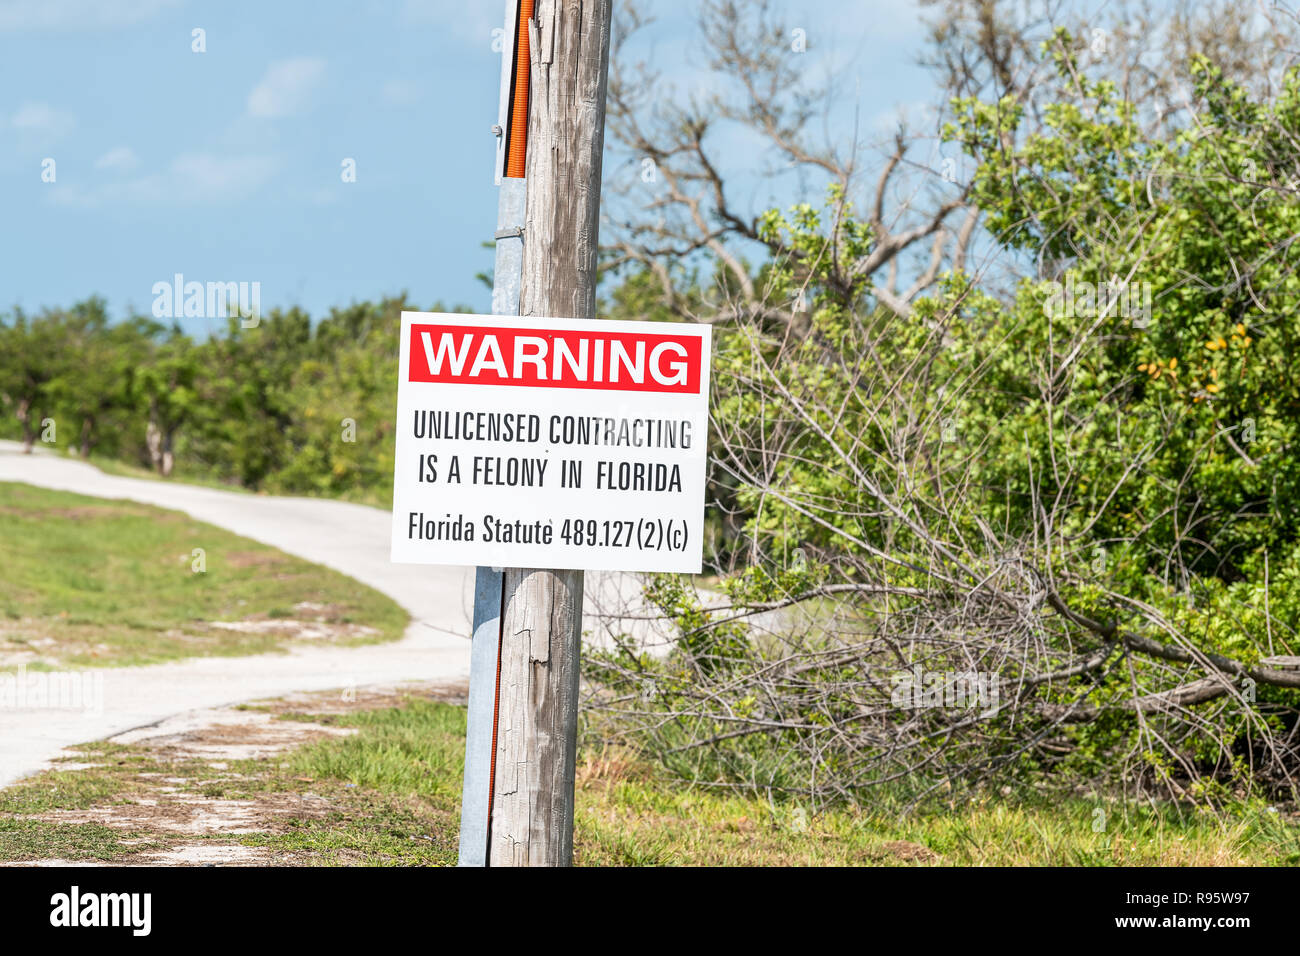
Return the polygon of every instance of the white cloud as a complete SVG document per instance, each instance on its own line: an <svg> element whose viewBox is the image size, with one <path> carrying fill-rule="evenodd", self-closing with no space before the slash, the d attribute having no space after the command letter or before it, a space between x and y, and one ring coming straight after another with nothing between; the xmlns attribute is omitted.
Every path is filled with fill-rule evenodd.
<svg viewBox="0 0 1300 956"><path fill-rule="evenodd" d="M240 156L221 156L204 153L181 155L172 164L172 177L185 194L216 200L246 195L269 179L275 168L275 163L270 157L250 155Z"/></svg>
<svg viewBox="0 0 1300 956"><path fill-rule="evenodd" d="M312 93L324 76L325 60L318 58L300 57L272 63L261 80L254 88L248 98L248 112L251 116L263 118L283 117L299 111L306 105Z"/></svg>
<svg viewBox="0 0 1300 956"><path fill-rule="evenodd" d="M110 150L97 159L94 164L95 168L124 171L134 168L138 163L138 159L132 149L127 146L119 146Z"/></svg>
<svg viewBox="0 0 1300 956"><path fill-rule="evenodd" d="M49 136L57 136L68 132L75 124L75 119L72 114L56 110L45 103L28 102L21 105L10 121L10 125L21 132Z"/></svg>
<svg viewBox="0 0 1300 956"><path fill-rule="evenodd" d="M93 29L126 25L144 20L167 8L179 5L179 0L3 0L0 4L0 33L47 29Z"/></svg>
<svg viewBox="0 0 1300 956"><path fill-rule="evenodd" d="M209 153L191 153L178 156L165 171L90 186L76 185L61 186L51 190L52 201L71 206L98 206L114 203L168 203L201 205L237 201L252 195L273 176L279 165L275 158L262 155L221 155Z"/></svg>

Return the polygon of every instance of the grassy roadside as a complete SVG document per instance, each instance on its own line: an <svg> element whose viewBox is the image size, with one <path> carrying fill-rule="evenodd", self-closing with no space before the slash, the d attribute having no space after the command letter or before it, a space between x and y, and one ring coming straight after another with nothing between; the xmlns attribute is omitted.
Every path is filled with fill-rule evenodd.
<svg viewBox="0 0 1300 956"><path fill-rule="evenodd" d="M75 758L90 767L48 773L0 794L0 861L71 859L111 862L193 862L210 859L254 865L450 865L455 862L464 722L463 707L425 692L403 698L390 695L343 704L337 694L247 708L246 744L278 738L281 748L253 759L212 758L213 742L234 740L228 719L215 723L211 738L196 730L187 744L171 735L126 745L90 745ZM1096 805L1085 801L1024 806L996 800L957 806L940 813L897 819L854 808L809 815L793 805L702 792L661 780L648 768L613 754L588 754L579 761L575 861L584 865L1295 865L1300 862L1300 822L1258 807L1220 814L1176 812L1166 807L1109 805L1106 826L1096 831Z"/></svg>
<svg viewBox="0 0 1300 956"><path fill-rule="evenodd" d="M221 478L188 468L182 463L174 474L165 478L155 471L120 459L92 454L88 462L105 473L114 476L165 482L189 484L248 495L268 494L342 501L374 507L384 510L391 510L392 502L391 489L350 490L344 493L331 495L315 494L309 491L254 491L233 480Z"/></svg>
<svg viewBox="0 0 1300 956"><path fill-rule="evenodd" d="M108 475L164 482L190 484L220 490L252 495L256 493L235 482L224 482L205 475L178 472L165 478L153 470L122 460L93 453L86 462Z"/></svg>
<svg viewBox="0 0 1300 956"><path fill-rule="evenodd" d="M252 654L279 651L296 642L359 644L399 638L407 623L407 614L386 596L341 574L175 512L129 502L112 501L0 482L0 670L148 664L195 656Z"/></svg>

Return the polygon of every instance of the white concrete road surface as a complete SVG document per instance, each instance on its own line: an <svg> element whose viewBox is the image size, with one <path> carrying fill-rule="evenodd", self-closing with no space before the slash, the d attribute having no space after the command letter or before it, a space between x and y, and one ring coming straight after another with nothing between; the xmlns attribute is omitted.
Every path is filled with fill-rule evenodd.
<svg viewBox="0 0 1300 956"><path fill-rule="evenodd" d="M131 500L178 511L347 574L390 596L411 614L412 622L400 642L354 648L301 647L289 653L237 658L198 658L159 666L103 669L103 713L0 708L0 787L43 768L67 746L104 738L188 711L289 693L410 680L455 681L468 678L474 570L470 568L392 564L389 560L390 514L375 508L329 500L252 495L161 481L111 476L88 464L52 453L24 455L17 443L0 442L0 479L104 498ZM620 597L633 598L639 589L629 577L588 575L587 610L590 614ZM600 622L589 615L586 627L598 628ZM4 586L4 568L0 566L0 589Z"/></svg>

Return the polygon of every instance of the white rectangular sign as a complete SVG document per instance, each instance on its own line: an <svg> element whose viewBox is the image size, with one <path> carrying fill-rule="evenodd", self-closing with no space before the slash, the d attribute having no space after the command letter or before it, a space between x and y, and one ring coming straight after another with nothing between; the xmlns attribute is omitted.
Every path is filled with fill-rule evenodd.
<svg viewBox="0 0 1300 956"><path fill-rule="evenodd" d="M696 572L701 571L711 328L695 324L403 312L398 391L392 547L393 562L537 568Z"/></svg>

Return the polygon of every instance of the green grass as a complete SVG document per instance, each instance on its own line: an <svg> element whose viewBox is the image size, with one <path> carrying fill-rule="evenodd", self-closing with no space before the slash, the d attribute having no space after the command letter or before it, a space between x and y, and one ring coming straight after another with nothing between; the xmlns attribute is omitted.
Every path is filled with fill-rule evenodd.
<svg viewBox="0 0 1300 956"><path fill-rule="evenodd" d="M316 619L338 626L338 643L356 644L400 638L408 615L385 595L343 575L175 512L135 503L105 500L0 482L0 666L78 667L147 664L194 656L256 654L286 649L293 636L228 631L209 626L213 623L297 616L292 609L302 601L326 606ZM195 549L202 549L205 571L195 571ZM360 634L349 624L374 628L374 634Z"/></svg>
<svg viewBox="0 0 1300 956"><path fill-rule="evenodd" d="M579 758L574 856L579 865L1030 865L1067 866L1300 865L1300 822L1256 805L1217 812L1182 810L1173 806L1080 800L1028 803L993 796L909 816L874 811L870 805L809 813L795 803L705 791L661 778L652 769L622 755L591 752ZM160 779L209 799L257 801L279 807L309 795L330 809L325 814L279 814L274 829L239 835L215 833L201 839L268 849L277 862L301 865L451 865L455 863L465 724L463 707L412 697L401 707L338 714L282 713L280 719L354 728L355 734L312 743L268 760L237 761L213 770L194 760L182 766L124 748L91 745L77 759L97 762L91 769L47 773L0 796L0 834L0 859L67 857L80 829L55 822L33 829L22 815L131 803ZM137 840L162 848L178 839L165 831L135 830L129 842L84 825L85 857L122 860L139 852ZM1099 805L1105 812L1104 827L1094 830Z"/></svg>
<svg viewBox="0 0 1300 956"><path fill-rule="evenodd" d="M234 838L240 845L270 849L280 859L292 859L295 865L318 866L453 866L457 862L458 819L445 811L439 812L425 803L385 798L369 791L344 797L329 788L320 788L333 795L336 802L346 801L347 807L324 818L294 820L285 832L244 834Z"/></svg>
<svg viewBox="0 0 1300 956"><path fill-rule="evenodd" d="M1143 805L1105 804L1106 827L1094 833L1097 803L1082 800L1018 806L991 799L909 817L876 815L866 808L845 808L811 815L795 804L706 792L657 777L651 769L624 758L592 753L579 760L575 860L584 865L903 865L923 863L958 865L1203 865L1300 863L1300 825L1282 820L1262 807L1240 808L1234 813L1210 814ZM405 707L320 719L358 728L357 736L315 744L297 751L288 762L293 774L344 781L395 799L416 797L453 816L459 809L465 720L463 707L415 700ZM450 848L444 862L453 862Z"/></svg>
<svg viewBox="0 0 1300 956"><path fill-rule="evenodd" d="M32 814L58 810L79 810L115 801L126 792L126 775L119 770L115 772L89 772L73 770L52 770L32 779L15 785L0 793L0 814Z"/></svg>
<svg viewBox="0 0 1300 956"><path fill-rule="evenodd" d="M33 820L0 818L0 860L56 859L76 861L121 862L141 853L158 848L160 844L143 834L98 824L54 824Z"/></svg>
<svg viewBox="0 0 1300 956"><path fill-rule="evenodd" d="M258 494L234 481L222 481L207 475L186 470L178 470L168 477L164 477L154 470L133 463L110 457L92 453L88 461L102 472L114 476L192 485L252 495ZM68 457L77 457L69 451Z"/></svg>
<svg viewBox="0 0 1300 956"><path fill-rule="evenodd" d="M339 494L325 495L306 490L285 491L272 489L260 491L247 488L234 479L223 479L212 474L189 467L185 462L178 463L175 471L170 477L163 477L155 471L127 461L92 453L89 462L105 473L110 475L163 482L181 483L251 495L268 493L293 497L320 498L326 500L337 500L366 505L385 510L391 510L392 502L391 488L349 489Z"/></svg>
<svg viewBox="0 0 1300 956"><path fill-rule="evenodd" d="M214 766L200 760L173 760L157 750L99 743L78 747L68 761L89 765L73 770L51 770L0 792L0 862L46 859L88 859L119 863L146 850L162 850L198 841L267 849L276 861L304 865L453 865L457 859L459 792L465 721L463 709L413 701L409 709L314 717L312 723L359 727L359 736L304 746L277 759L223 761ZM272 815L277 826L264 832L179 834L165 826L106 827L98 823L62 822L58 815L91 809L135 811L177 796L216 801L252 801L281 809ZM331 810L323 815L284 813L304 798L326 802Z"/></svg>
<svg viewBox="0 0 1300 956"><path fill-rule="evenodd" d="M256 762L243 762L232 768L234 781L208 786L207 794L225 799L244 799L301 789L304 784L342 809L321 820L300 820L286 833L244 835L237 839L242 845L271 848L280 853L306 854L298 862L320 865L452 865L456 863L466 720L464 708L420 699L410 699L406 707L323 715L284 712L279 719L357 729L356 735L304 746L290 753L274 770Z"/></svg>
<svg viewBox="0 0 1300 956"><path fill-rule="evenodd" d="M1214 815L1182 813L1171 807L1109 805L1105 830L1093 832L1095 805L1082 801L1020 805L998 799L903 817L872 813L868 808L838 809L810 816L796 805L694 792L648 781L615 781L602 791L587 785L579 801L578 856L586 864L767 865L906 865L1011 866L1294 865L1300 861L1300 827L1293 821L1283 824L1261 807Z"/></svg>
<svg viewBox="0 0 1300 956"><path fill-rule="evenodd" d="M466 717L464 707L412 699L407 707L357 712L352 714L316 718L316 722L356 728L357 735L305 747L291 755L288 766L292 772L323 778L332 778L395 796L414 796L429 800L446 809L459 808L463 767Z"/></svg>

